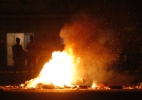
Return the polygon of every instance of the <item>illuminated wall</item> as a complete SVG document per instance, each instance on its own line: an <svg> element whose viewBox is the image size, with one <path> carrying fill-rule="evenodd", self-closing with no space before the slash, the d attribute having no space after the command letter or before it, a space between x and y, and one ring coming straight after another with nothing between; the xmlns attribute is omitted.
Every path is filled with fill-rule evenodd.
<svg viewBox="0 0 142 100"><path fill-rule="evenodd" d="M13 60L12 46L17 43L16 42L15 40L17 39L15 38L20 38L20 43L25 50L26 45L29 41L29 36L34 33L7 33L7 65L9 66L13 66L14 63Z"/></svg>

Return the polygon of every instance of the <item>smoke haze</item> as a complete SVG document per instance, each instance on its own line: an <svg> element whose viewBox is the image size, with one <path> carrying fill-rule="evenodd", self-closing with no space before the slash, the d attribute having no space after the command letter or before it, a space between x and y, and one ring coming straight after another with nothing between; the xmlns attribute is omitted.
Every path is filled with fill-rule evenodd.
<svg viewBox="0 0 142 100"><path fill-rule="evenodd" d="M112 82L112 78L113 80L114 76L118 76L119 82L120 82L122 78L122 81L125 81L125 79L128 79L127 75L121 75L118 74L110 70L111 71L106 70L109 69L114 62L118 60L119 55L121 47L120 44L119 38L116 33L115 30L111 29L110 27L106 25L107 22L102 18L97 18L93 16L94 17L85 14L81 14L74 17L70 22L65 24L63 28L61 29L60 33L60 37L63 39L65 47L64 49L72 48L73 52L75 56L80 58L80 62L78 66L77 65L78 72L80 77L86 77L87 79L92 81L93 80L100 82ZM116 83L118 82L117 80Z"/></svg>

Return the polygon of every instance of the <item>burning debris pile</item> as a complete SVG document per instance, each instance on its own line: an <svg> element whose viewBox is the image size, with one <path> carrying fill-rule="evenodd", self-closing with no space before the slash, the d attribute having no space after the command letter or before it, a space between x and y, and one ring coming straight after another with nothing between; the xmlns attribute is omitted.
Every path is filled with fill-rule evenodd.
<svg viewBox="0 0 142 100"><path fill-rule="evenodd" d="M37 77L33 79L26 81L25 84L21 84L22 87L27 88L58 88L66 88L64 87L75 88L79 87L81 88L96 87L103 88L106 86L102 85L94 85L94 81L98 82L99 83L106 83L112 81L112 76L109 71L106 70L118 59L118 58L120 50L120 42L118 36L116 35L114 30L108 28L104 28L105 26L103 25L104 21L104 19L99 19L97 20L93 18L87 16L81 15L82 16L78 16L70 23L65 24L60 33L60 36L63 40L65 47L63 51L56 51L52 53L52 57L51 60L44 65L43 68ZM119 80L115 79L116 83L119 81L119 82L123 83L120 78Z"/></svg>
<svg viewBox="0 0 142 100"><path fill-rule="evenodd" d="M61 51L53 52L52 57L52 59L43 66L43 68L40 73L38 77L34 79L29 80L31 81L26 81L27 86L25 87L40 87L40 85L46 85L46 84L52 87L52 86L56 86L63 87L65 85L71 85L69 84L76 82L74 81L77 80L77 76L76 79L74 77L75 77L77 73L76 74L76 70L75 66L79 61L77 59L75 60L73 55L72 54L72 50L70 49L69 51L65 52L66 51L60 52Z"/></svg>

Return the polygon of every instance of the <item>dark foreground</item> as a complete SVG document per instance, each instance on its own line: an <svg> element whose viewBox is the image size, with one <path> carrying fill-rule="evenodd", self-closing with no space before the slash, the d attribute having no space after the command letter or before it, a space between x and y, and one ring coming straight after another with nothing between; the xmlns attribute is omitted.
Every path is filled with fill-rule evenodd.
<svg viewBox="0 0 142 100"><path fill-rule="evenodd" d="M69 90L61 89L58 90L54 89L46 89L42 90L30 89L23 89L9 90L5 90L1 89L0 96L0 100L32 100L142 100L142 89L118 89L100 90L82 89L76 90L78 89L67 89Z"/></svg>

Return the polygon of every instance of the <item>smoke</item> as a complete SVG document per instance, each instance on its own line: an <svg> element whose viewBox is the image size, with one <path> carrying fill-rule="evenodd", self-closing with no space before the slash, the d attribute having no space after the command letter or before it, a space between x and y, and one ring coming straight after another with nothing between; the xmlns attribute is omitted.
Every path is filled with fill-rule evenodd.
<svg viewBox="0 0 142 100"><path fill-rule="evenodd" d="M83 77L87 80L91 80L90 81L94 80L100 82L106 82L110 80L114 74L117 76L119 74L115 74L115 72L106 70L109 69L114 62L118 60L119 55L121 47L120 46L121 42L120 44L119 38L116 33L115 30L112 29L108 26L105 24L107 23L105 19L103 18L96 18L96 17L85 14L81 14L73 17L70 22L65 24L63 28L62 28L60 32L60 36L63 40L65 46L64 50L66 50L71 47L75 56L80 58L80 62L78 66L77 67L79 75L77 76ZM123 75L123 79L125 79L124 77Z"/></svg>

